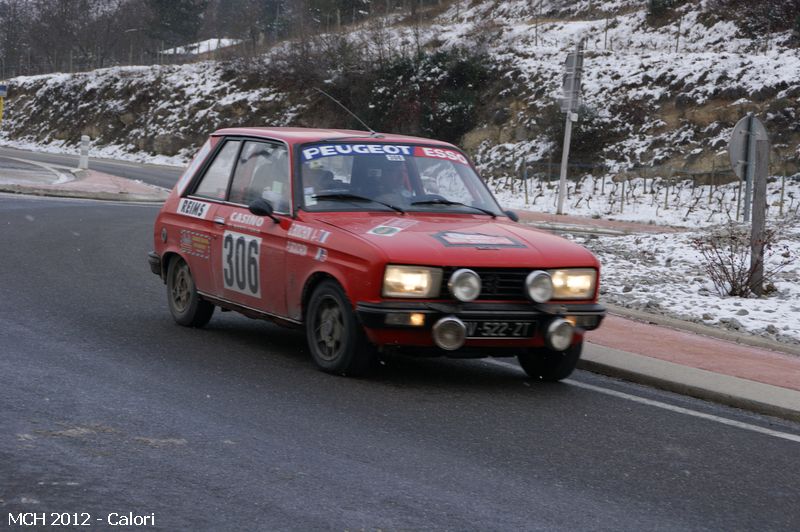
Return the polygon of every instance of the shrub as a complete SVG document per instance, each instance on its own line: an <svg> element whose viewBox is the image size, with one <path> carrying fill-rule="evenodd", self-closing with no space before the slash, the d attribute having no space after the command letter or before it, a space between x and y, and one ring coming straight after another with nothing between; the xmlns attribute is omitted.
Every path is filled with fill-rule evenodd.
<svg viewBox="0 0 800 532"><path fill-rule="evenodd" d="M749 297L752 293L751 287L756 273L756 267L751 267L750 226L730 221L729 224L712 229L708 234L692 239L692 246L700 252L705 261L704 268L718 291L722 295ZM772 227L765 230L763 260L763 284L770 292L770 286L774 291L774 280L777 273L792 262L792 256L787 246L778 246L780 227Z"/></svg>

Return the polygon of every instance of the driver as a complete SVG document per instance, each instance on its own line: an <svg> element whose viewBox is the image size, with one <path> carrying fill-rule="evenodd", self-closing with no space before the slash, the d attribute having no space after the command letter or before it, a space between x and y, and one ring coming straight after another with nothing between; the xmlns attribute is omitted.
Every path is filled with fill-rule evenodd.
<svg viewBox="0 0 800 532"><path fill-rule="evenodd" d="M374 197L376 200L395 205L399 204L406 203L411 196L408 184L409 181L405 165L401 163L396 164L391 164L375 170L376 174L375 179L377 193Z"/></svg>

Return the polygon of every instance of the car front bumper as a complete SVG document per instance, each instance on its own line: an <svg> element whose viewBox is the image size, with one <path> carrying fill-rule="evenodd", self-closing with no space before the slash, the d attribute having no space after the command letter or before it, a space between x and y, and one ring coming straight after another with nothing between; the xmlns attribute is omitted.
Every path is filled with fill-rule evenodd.
<svg viewBox="0 0 800 532"><path fill-rule="evenodd" d="M380 346L432 347L436 345L433 332L434 324L445 318L455 318L466 323L520 323L529 322L533 328L526 336L466 337L463 347L453 351L449 356L472 356L466 353L472 348L480 350L485 347L514 349L545 346L548 326L558 319L566 320L575 327L574 343L582 341L584 331L598 328L606 314L606 308L596 303L566 304L544 304L488 302L459 303L451 302L393 302L374 303L360 302L356 306L356 312L371 341ZM425 316L415 318L417 325L410 325L412 314Z"/></svg>

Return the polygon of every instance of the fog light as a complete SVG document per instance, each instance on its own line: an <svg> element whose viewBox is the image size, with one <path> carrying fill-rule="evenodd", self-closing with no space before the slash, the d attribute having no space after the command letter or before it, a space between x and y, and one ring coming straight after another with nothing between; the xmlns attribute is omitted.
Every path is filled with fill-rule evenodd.
<svg viewBox="0 0 800 532"><path fill-rule="evenodd" d="M437 346L445 350L451 351L460 348L464 343L466 336L466 325L460 320L452 315L441 319L436 322L433 327L433 338Z"/></svg>
<svg viewBox="0 0 800 532"><path fill-rule="evenodd" d="M530 273L527 277L525 283L528 295L530 299L537 303L544 303L550 300L553 295L553 283L550 274L542 270L538 270Z"/></svg>
<svg viewBox="0 0 800 532"><path fill-rule="evenodd" d="M566 320L562 318L556 318L548 325L545 337L546 342L549 348L555 351L564 351L571 345L574 332L574 326Z"/></svg>
<svg viewBox="0 0 800 532"><path fill-rule="evenodd" d="M481 289L481 279L477 273L469 269L459 269L452 274L448 282L448 287L452 295L458 300L466 302L474 300L479 296Z"/></svg>
<svg viewBox="0 0 800 532"><path fill-rule="evenodd" d="M425 321L425 315L422 313L406 313L396 312L386 314L385 319L385 324L393 326L415 326L415 327L424 325Z"/></svg>

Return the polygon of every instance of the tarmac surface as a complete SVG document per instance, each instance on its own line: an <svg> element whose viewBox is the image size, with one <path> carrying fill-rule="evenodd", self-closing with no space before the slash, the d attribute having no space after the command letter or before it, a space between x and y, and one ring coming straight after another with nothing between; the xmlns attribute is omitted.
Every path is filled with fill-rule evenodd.
<svg viewBox="0 0 800 532"><path fill-rule="evenodd" d="M579 367L592 371L764 414L800 421L800 348L737 333L729 332L613 307L600 329L586 334L592 349L586 348ZM168 192L163 188L93 170L76 171L67 167L0 154L0 192L143 202L162 202ZM559 232L600 232L608 234L626 234L637 232L677 231L678 229L641 224L519 211L520 222Z"/></svg>

